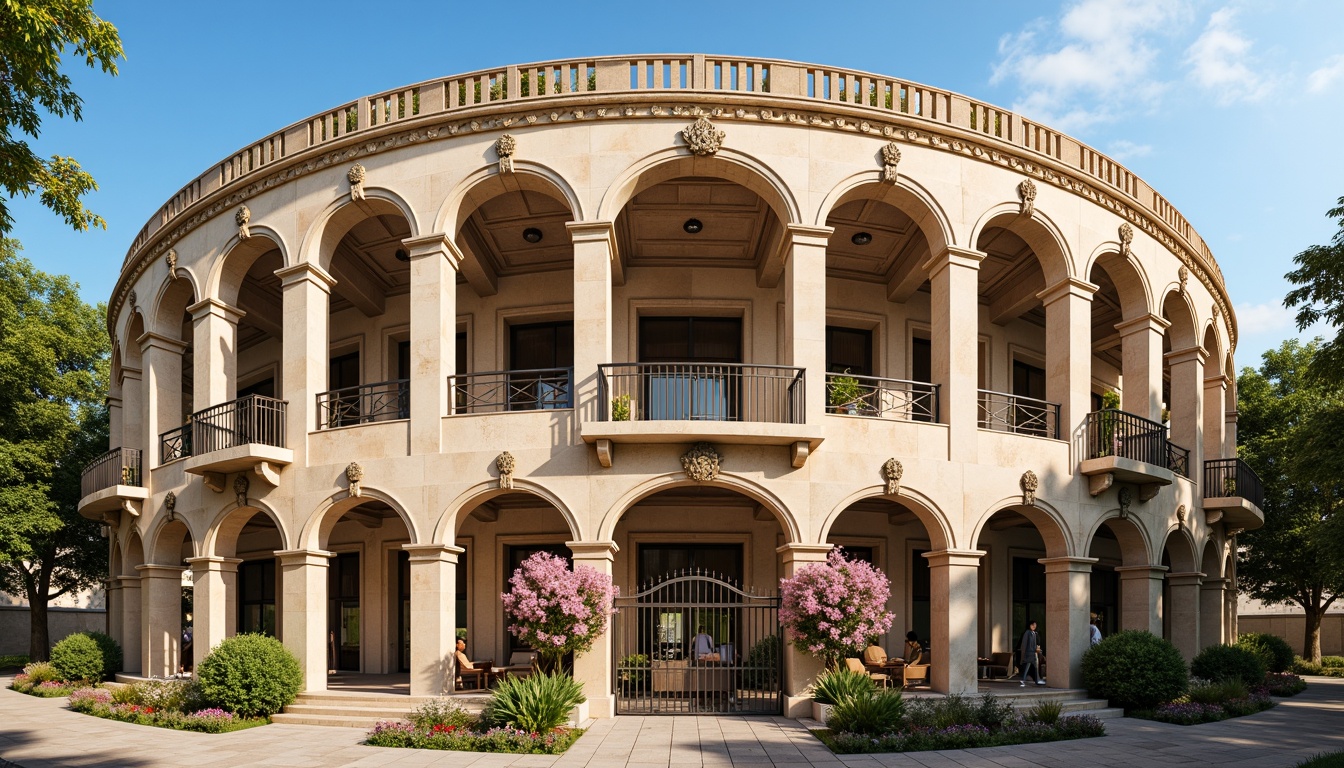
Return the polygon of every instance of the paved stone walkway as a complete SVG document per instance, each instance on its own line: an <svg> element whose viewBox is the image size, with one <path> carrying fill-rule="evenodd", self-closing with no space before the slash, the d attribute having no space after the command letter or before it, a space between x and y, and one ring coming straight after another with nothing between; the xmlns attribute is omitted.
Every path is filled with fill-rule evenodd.
<svg viewBox="0 0 1344 768"><path fill-rule="evenodd" d="M1099 766L1206 766L1287 767L1322 751L1344 750L1344 680L1310 677L1311 689L1265 713L1209 725L1185 727L1128 719L1109 719L1107 737L1058 743L903 755L835 756L796 722L781 718L626 717L597 722L567 753L559 757L494 755L376 748L360 745L364 733L355 729L286 725L272 725L229 734L210 735L151 728L98 719L66 710L64 699L40 699L0 689L0 765L26 768L85 767L166 768L230 766L416 766L447 765L478 768L719 768L901 768L905 766L936 768L1005 768Z"/></svg>

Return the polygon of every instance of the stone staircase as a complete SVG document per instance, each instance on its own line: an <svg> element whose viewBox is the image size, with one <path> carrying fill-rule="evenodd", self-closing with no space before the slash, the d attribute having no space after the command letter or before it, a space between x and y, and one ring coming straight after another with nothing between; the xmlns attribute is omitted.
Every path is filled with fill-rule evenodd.
<svg viewBox="0 0 1344 768"><path fill-rule="evenodd" d="M1089 715L1102 719L1107 719L1123 717L1123 709L1110 707L1109 702L1103 699L1088 698L1086 691L1075 689L1055 689L1028 685L1025 689L1014 685L990 690L983 690L979 693L992 693L1001 700L1009 702L1018 713L1025 713L1038 703L1052 701L1060 703L1063 716L1080 715ZM906 694L906 698L915 698L942 695L920 692Z"/></svg>
<svg viewBox="0 0 1344 768"><path fill-rule="evenodd" d="M346 727L372 729L379 721L407 719L412 711L422 703L433 700L433 697L417 697L395 694L379 694L359 692L335 692L329 691L300 693L293 703L271 718L276 723ZM460 693L450 697L469 712L480 712L490 697L485 693Z"/></svg>

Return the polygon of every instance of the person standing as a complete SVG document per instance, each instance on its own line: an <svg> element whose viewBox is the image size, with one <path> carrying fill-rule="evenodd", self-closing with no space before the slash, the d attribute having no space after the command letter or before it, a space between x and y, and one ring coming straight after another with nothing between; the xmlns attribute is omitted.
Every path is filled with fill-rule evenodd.
<svg viewBox="0 0 1344 768"><path fill-rule="evenodd" d="M1091 616L1091 622L1089 628L1089 640L1090 646L1095 646L1101 642L1102 638L1102 634L1098 625L1101 617L1098 614L1093 613Z"/></svg>
<svg viewBox="0 0 1344 768"><path fill-rule="evenodd" d="M1021 639L1019 647L1020 661L1022 672L1020 687L1025 687L1027 674L1030 670L1037 686L1046 685L1045 679L1040 676L1039 658L1042 651L1039 641L1039 636L1037 632L1037 621L1031 620Z"/></svg>

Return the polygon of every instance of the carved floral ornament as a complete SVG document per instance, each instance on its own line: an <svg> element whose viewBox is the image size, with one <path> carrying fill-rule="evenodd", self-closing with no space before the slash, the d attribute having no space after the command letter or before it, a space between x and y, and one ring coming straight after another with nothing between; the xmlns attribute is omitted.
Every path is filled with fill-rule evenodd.
<svg viewBox="0 0 1344 768"><path fill-rule="evenodd" d="M353 498L359 498L362 494L362 487L361 483L364 476L364 471L361 465L357 462L351 462L345 470L345 475L349 485L349 495Z"/></svg>
<svg viewBox="0 0 1344 768"><path fill-rule="evenodd" d="M232 485L236 496L237 506L242 507L247 506L247 496L250 486L250 482L246 475L239 474Z"/></svg>
<svg viewBox="0 0 1344 768"><path fill-rule="evenodd" d="M883 182L888 183L895 183L898 178L897 167L901 159L901 152L899 146L896 142L890 142L882 148L883 174Z"/></svg>
<svg viewBox="0 0 1344 768"><path fill-rule="evenodd" d="M721 456L708 442L698 442L679 459L688 478L697 482L713 481L719 476Z"/></svg>
<svg viewBox="0 0 1344 768"><path fill-rule="evenodd" d="M177 500L175 492L169 491L165 496L163 502L164 507L168 520L172 521L175 520L175 511Z"/></svg>
<svg viewBox="0 0 1344 768"><path fill-rule="evenodd" d="M246 205L242 205L236 210L234 218L237 225L239 238L245 240L250 237L249 223L251 218L251 214L250 210Z"/></svg>
<svg viewBox="0 0 1344 768"><path fill-rule="evenodd" d="M506 133L499 137L495 144L495 149L499 159L499 171L501 174L506 173L514 173L514 168L513 157L516 152L517 144L515 137L510 134Z"/></svg>
<svg viewBox="0 0 1344 768"><path fill-rule="evenodd" d="M1184 295L1187 291L1187 286L1189 275L1189 271L1185 266L1181 266L1178 270L1179 292Z"/></svg>
<svg viewBox="0 0 1344 768"><path fill-rule="evenodd" d="M696 121L681 131L683 137L692 153L698 156L709 156L715 154L721 147L726 134L723 130L717 129L707 117L699 116Z"/></svg>
<svg viewBox="0 0 1344 768"><path fill-rule="evenodd" d="M1024 179L1018 186L1018 192L1021 199L1020 206L1020 214L1030 216L1034 211L1034 207L1037 194L1037 187L1031 179Z"/></svg>
<svg viewBox="0 0 1344 768"><path fill-rule="evenodd" d="M892 457L885 461L882 467L882 472L885 482L885 494L894 496L899 494L900 482L903 476L903 466L896 458Z"/></svg>
<svg viewBox="0 0 1344 768"><path fill-rule="evenodd" d="M129 294L128 298L128 302L133 311L138 307L138 298L137 293L133 288Z"/></svg>
<svg viewBox="0 0 1344 768"><path fill-rule="evenodd" d="M1128 518L1129 510L1132 500L1132 493L1130 488L1126 486L1122 486L1118 493L1119 518L1123 519Z"/></svg>
<svg viewBox="0 0 1344 768"><path fill-rule="evenodd" d="M178 259L178 257L175 250L170 249L165 257L165 262L168 268L170 279L177 280L176 270Z"/></svg>
<svg viewBox="0 0 1344 768"><path fill-rule="evenodd" d="M1121 245L1120 252L1121 256L1127 258L1131 255L1134 236L1134 231L1132 226L1127 222L1121 224L1118 231Z"/></svg>
<svg viewBox="0 0 1344 768"><path fill-rule="evenodd" d="M365 200L364 183L368 173L362 164L356 163L347 171L347 179L351 185L350 194L352 201Z"/></svg>
<svg viewBox="0 0 1344 768"><path fill-rule="evenodd" d="M497 458L495 464L500 476L500 489L513 489L513 474L516 467L516 463L515 459L509 451L504 451Z"/></svg>
<svg viewBox="0 0 1344 768"><path fill-rule="evenodd" d="M1039 481L1037 476L1032 470L1028 470L1020 477L1020 485L1023 495L1023 504L1027 506L1035 506L1036 502L1036 495L1039 485Z"/></svg>
<svg viewBox="0 0 1344 768"><path fill-rule="evenodd" d="M1187 514L1185 505L1183 504L1178 506L1176 513L1178 522L1178 526L1183 526L1185 522Z"/></svg>

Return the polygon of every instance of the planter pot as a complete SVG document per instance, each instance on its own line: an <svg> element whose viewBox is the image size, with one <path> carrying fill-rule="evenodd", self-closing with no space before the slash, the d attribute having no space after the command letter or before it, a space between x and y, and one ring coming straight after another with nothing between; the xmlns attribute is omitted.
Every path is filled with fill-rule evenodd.
<svg viewBox="0 0 1344 768"><path fill-rule="evenodd" d="M824 725L828 723L831 712L834 705L824 704L814 701L812 703L812 713L813 719Z"/></svg>

